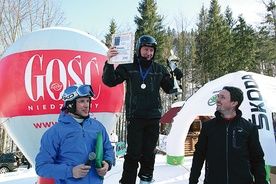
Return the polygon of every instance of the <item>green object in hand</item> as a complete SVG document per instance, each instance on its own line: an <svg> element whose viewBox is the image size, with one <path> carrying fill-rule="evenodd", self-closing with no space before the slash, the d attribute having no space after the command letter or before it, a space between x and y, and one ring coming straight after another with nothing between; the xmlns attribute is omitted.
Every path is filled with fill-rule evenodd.
<svg viewBox="0 0 276 184"><path fill-rule="evenodd" d="M96 157L95 160L95 164L97 168L102 168L103 154L103 145L102 136L102 132L98 132L97 135L96 145L95 150ZM102 176L99 177L102 179L104 179L104 177Z"/></svg>

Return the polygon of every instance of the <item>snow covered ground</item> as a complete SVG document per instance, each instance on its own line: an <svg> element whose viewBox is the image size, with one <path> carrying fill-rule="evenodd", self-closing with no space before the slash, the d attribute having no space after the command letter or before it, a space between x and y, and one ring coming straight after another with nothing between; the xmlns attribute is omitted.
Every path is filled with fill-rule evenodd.
<svg viewBox="0 0 276 184"><path fill-rule="evenodd" d="M188 184L189 175L192 161L192 157L185 157L183 165L179 165L175 166L167 164L166 161L166 155L157 154L156 157L154 176L155 181L154 184ZM34 170L34 168L28 169L20 167L18 171L0 175L0 184L35 184L37 180L37 176ZM104 180L104 184L114 184L118 183L119 179L121 178L123 163L123 158L121 158L116 160L116 165L112 167L111 171L108 172ZM203 184L203 173L202 173L199 184ZM139 179L137 179L137 184L139 183Z"/></svg>

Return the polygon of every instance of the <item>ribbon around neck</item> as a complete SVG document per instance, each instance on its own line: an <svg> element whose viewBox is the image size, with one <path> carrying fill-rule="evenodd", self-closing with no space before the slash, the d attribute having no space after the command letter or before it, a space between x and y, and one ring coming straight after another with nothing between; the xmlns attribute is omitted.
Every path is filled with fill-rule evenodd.
<svg viewBox="0 0 276 184"><path fill-rule="evenodd" d="M140 75L142 79L143 83L150 70L152 66L153 62L152 62L150 66L146 71L143 75L143 73L142 68L140 63L140 59L138 59L139 67L140 71Z"/></svg>

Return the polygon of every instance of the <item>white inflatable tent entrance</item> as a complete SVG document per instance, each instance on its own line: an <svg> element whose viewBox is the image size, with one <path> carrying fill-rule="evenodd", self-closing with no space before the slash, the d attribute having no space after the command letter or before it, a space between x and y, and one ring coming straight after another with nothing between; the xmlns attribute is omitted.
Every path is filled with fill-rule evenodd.
<svg viewBox="0 0 276 184"><path fill-rule="evenodd" d="M272 119L272 112L276 112L276 78L263 75L251 72L239 71L237 72L228 74L207 83L201 88L184 103L181 109L173 119L172 127L167 139L167 163L173 165L179 165L183 163L184 159L184 144L190 125L197 116L213 116L215 111L216 106L215 103L217 95L224 86L235 86L240 88L244 93L244 100L240 107L243 113L243 117L258 125L261 144L265 153L265 159L266 165L275 166L276 162L275 156L276 154L276 148L274 131Z"/></svg>

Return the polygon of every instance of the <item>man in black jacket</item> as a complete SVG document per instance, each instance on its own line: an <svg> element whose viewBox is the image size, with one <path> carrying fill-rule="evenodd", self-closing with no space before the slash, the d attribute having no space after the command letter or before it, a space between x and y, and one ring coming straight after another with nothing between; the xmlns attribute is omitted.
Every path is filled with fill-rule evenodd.
<svg viewBox="0 0 276 184"><path fill-rule="evenodd" d="M189 180L189 184L196 184L201 173L202 166L205 160L205 175L204 184L267 184L264 159L264 153L259 141L258 129L256 125L248 121L242 117L242 112L238 109L243 100L243 92L238 88L229 86L225 86L219 93L216 103L217 106L214 119L204 122L195 149L191 171Z"/></svg>
<svg viewBox="0 0 276 184"><path fill-rule="evenodd" d="M104 67L102 80L107 86L112 87L125 81L126 85L125 103L126 107L126 118L128 123L127 128L127 153L124 158L125 158L122 177L119 183L126 184L135 184L137 174L138 164L140 161L140 169L138 174L141 183L150 183L152 182L155 158L154 152L159 134L159 121L161 117L162 108L161 105L161 99L159 91L161 87L168 94L174 86L174 81L167 69L162 65L154 61L154 58L157 46L156 40L152 37L148 35L143 35L138 40L136 46L136 52L133 63L118 65L114 70L114 65L109 63L109 61L106 62ZM175 66L173 62L170 62L170 67L178 80L180 80L183 76L182 72ZM108 50L107 55L108 59L118 54L115 47L113 46Z"/></svg>

